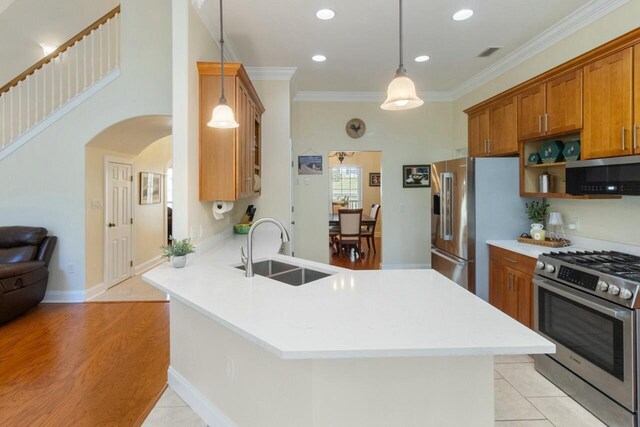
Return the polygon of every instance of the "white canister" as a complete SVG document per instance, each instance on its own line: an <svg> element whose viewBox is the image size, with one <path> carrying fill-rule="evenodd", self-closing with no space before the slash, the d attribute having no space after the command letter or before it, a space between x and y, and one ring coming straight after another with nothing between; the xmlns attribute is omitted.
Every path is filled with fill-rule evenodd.
<svg viewBox="0 0 640 427"><path fill-rule="evenodd" d="M545 240L545 234L544 225L539 223L533 223L535 224L531 224L531 235L534 240L543 241Z"/></svg>

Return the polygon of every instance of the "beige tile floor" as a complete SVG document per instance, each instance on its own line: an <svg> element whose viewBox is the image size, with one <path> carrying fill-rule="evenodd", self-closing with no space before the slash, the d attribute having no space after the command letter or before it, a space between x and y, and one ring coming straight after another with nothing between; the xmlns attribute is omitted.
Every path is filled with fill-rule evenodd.
<svg viewBox="0 0 640 427"><path fill-rule="evenodd" d="M94 302L129 301L163 301L168 300L168 295L143 281L140 274L132 277L100 294L89 301Z"/></svg>
<svg viewBox="0 0 640 427"><path fill-rule="evenodd" d="M534 370L533 361L529 356L498 356L495 360L495 411L496 427L591 427L606 426L595 417ZM145 427L184 426L205 426L204 422L168 387L167 389L143 425Z"/></svg>

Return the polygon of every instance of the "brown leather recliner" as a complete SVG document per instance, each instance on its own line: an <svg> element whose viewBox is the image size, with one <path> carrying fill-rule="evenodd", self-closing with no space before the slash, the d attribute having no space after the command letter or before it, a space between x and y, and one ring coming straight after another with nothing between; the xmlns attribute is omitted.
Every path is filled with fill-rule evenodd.
<svg viewBox="0 0 640 427"><path fill-rule="evenodd" d="M56 236L47 236L47 229L38 227L12 226L8 227L0 227L0 324L5 323L23 314L40 303L44 297L49 275L48 268L57 240Z"/></svg>

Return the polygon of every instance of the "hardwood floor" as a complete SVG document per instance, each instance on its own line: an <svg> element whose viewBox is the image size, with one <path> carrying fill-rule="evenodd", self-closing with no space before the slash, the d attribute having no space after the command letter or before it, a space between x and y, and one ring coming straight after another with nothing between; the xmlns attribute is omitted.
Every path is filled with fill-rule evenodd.
<svg viewBox="0 0 640 427"><path fill-rule="evenodd" d="M164 302L120 302L116 303L43 304L15 321L0 327L0 426L140 426L166 387L169 358L169 305Z"/></svg>
<svg viewBox="0 0 640 427"><path fill-rule="evenodd" d="M373 252L373 248L369 249L365 241L363 239L363 250L366 255L363 260L354 258L353 253L335 256L331 255L332 250L329 246L330 256L330 264L335 266L357 270L379 270L382 258L382 245L381 238L377 237L375 240L375 245L378 253Z"/></svg>

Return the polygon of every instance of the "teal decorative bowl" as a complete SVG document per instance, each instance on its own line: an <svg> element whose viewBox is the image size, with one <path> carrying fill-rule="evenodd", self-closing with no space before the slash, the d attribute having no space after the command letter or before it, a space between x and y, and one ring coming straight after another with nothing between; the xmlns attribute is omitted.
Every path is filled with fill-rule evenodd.
<svg viewBox="0 0 640 427"><path fill-rule="evenodd" d="M234 225L234 232L237 234L248 234L251 224L238 224Z"/></svg>
<svg viewBox="0 0 640 427"><path fill-rule="evenodd" d="M528 158L527 160L527 164L532 165L536 165L542 163L542 161L540 155L537 153L531 153Z"/></svg>
<svg viewBox="0 0 640 427"><path fill-rule="evenodd" d="M580 144L580 140L576 140L566 143L563 152L564 158L568 161L576 161L580 159L581 148Z"/></svg>
<svg viewBox="0 0 640 427"><path fill-rule="evenodd" d="M545 164L560 162L563 160L563 153L564 145L562 141L548 141L543 144L540 154L542 161Z"/></svg>

